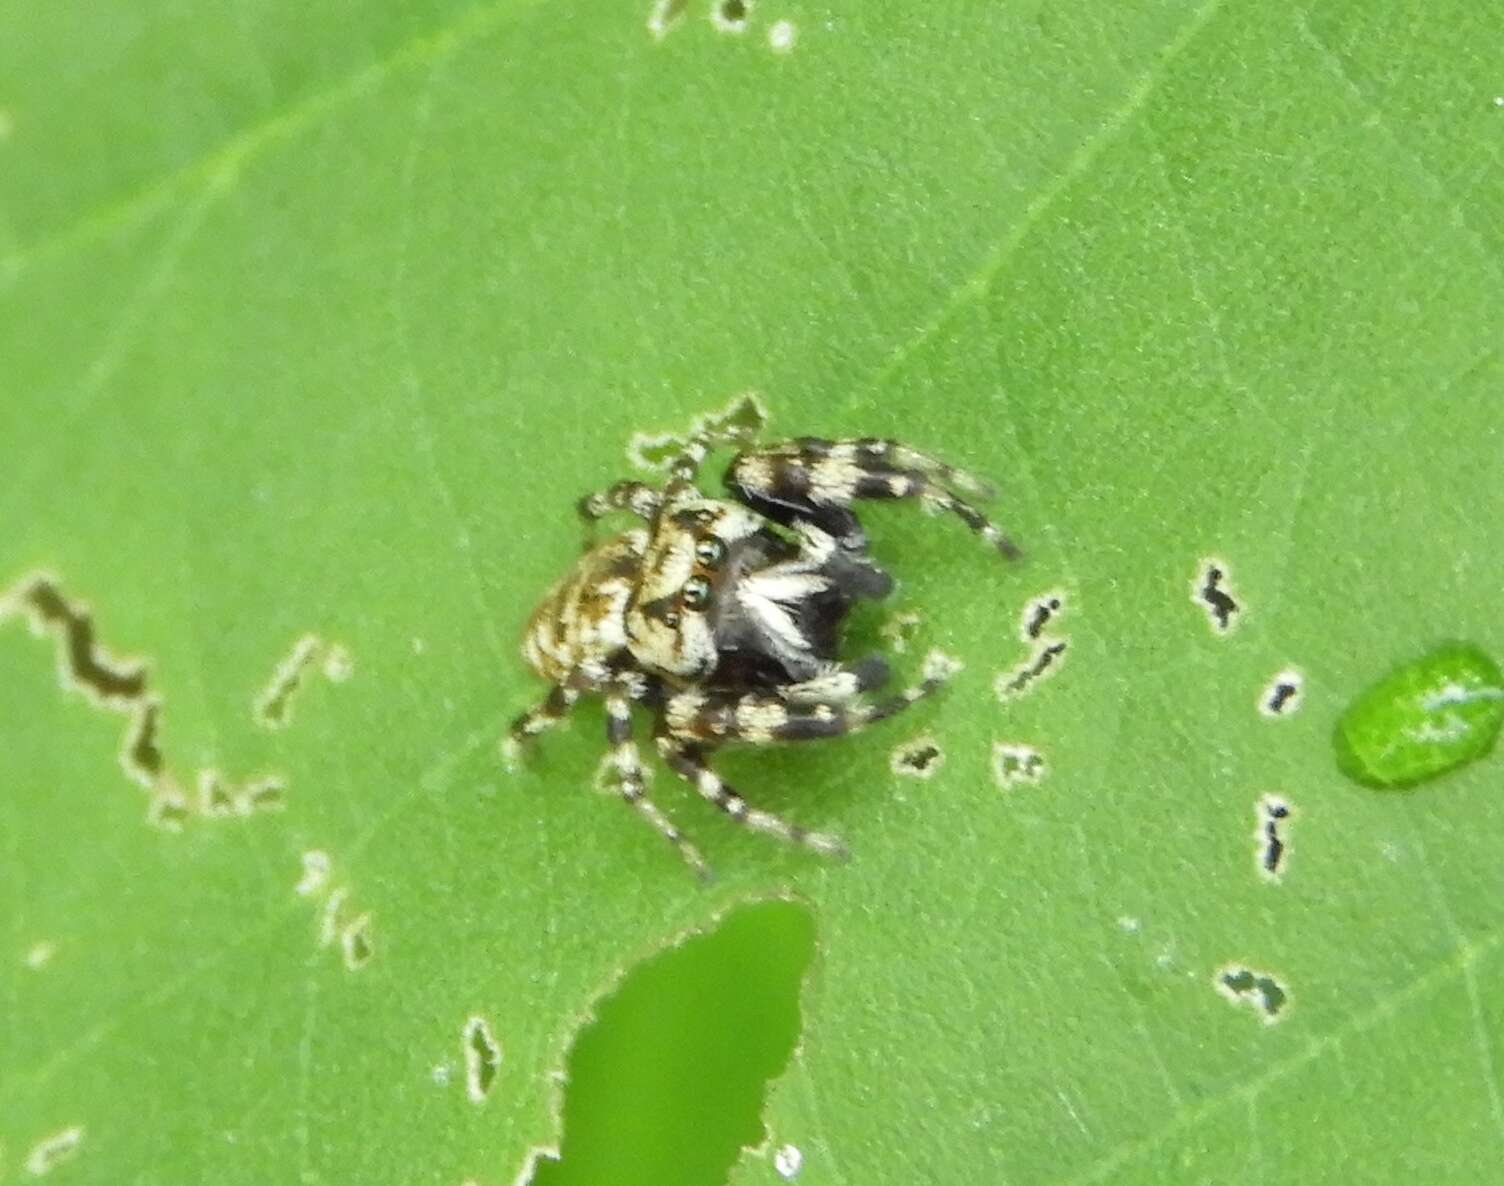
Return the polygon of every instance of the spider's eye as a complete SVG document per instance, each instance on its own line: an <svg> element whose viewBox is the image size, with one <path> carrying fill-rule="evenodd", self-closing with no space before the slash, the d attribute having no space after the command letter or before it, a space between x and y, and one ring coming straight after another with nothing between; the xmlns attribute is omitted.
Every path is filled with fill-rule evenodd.
<svg viewBox="0 0 1504 1186"><path fill-rule="evenodd" d="M695 551L696 557L700 564L708 568L718 567L726 557L726 545L717 537L707 537L699 540L696 545Z"/></svg>
<svg viewBox="0 0 1504 1186"><path fill-rule="evenodd" d="M711 591L709 582L699 577L693 577L682 586L681 603L687 608L693 610L703 608L710 600Z"/></svg>
<svg viewBox="0 0 1504 1186"><path fill-rule="evenodd" d="M680 622L680 616L677 611L670 610L663 613L661 619L664 624L671 628L676 628Z"/></svg>

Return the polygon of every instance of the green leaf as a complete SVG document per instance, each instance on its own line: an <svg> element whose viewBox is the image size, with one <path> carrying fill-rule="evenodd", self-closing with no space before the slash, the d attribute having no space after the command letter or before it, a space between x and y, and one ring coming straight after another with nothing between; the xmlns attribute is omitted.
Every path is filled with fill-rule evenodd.
<svg viewBox="0 0 1504 1186"><path fill-rule="evenodd" d="M0 1175L61 1149L57 1182L507 1182L559 1133L559 1070L581 1020L622 971L737 902L793 893L813 911L818 952L801 1007L805 1032L735 1182L779 1182L771 1151L797 1146L803 1183L1489 1180L1504 1151L1500 1007L1483 987L1500 969L1498 762L1473 762L1422 796L1377 796L1339 774L1329 744L1341 712L1377 674L1453 638L1502 654L1498 390L1504 281L1497 17L1486 5L1154 1L1070 7L755 4L725 32L697 0L653 35L653 4L413 3L385 12L281 3L167 2L123 14L9 5L0 68L0 590L52 589L126 679L140 660L147 691L92 700L27 598L0 625L5 1044L0 1056ZM900 676L938 646L967 665L943 696L864 736L717 763L756 804L843 835L855 859L837 868L736 830L662 770L652 790L721 874L705 892L631 812L589 790L605 737L593 704L521 775L505 774L494 745L509 718L543 695L514 648L532 604L579 554L573 501L627 473L633 433L677 432L747 390L762 394L773 435L895 435L1000 482L994 514L1026 551L1012 566L974 544L961 524L885 505L864 516L900 592L855 626L851 647L888 646L887 613L917 613ZM304 638L317 639L282 722L266 706ZM498 1052L488 1091L467 1090L478 1017ZM889 766L895 747L938 748L920 779ZM1031 608L1054 590L1063 606L1033 639Z"/></svg>

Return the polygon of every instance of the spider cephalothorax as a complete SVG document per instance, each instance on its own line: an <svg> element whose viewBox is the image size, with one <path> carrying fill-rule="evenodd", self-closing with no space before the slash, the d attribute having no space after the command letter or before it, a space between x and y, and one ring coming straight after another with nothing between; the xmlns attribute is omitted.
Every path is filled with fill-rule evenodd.
<svg viewBox="0 0 1504 1186"><path fill-rule="evenodd" d="M631 703L640 701L656 715L655 744L668 765L734 819L824 853L844 853L840 841L752 807L709 768L707 754L719 745L811 739L854 731L895 713L939 688L952 668L942 655L931 655L920 682L885 698L866 697L888 680L887 664L877 655L849 665L840 660L841 626L856 600L885 596L893 581L874 561L851 504L862 498L915 499L955 514L1006 556L1014 553L1006 537L954 491L987 494L981 482L894 441L802 439L741 450L727 469L724 485L736 501L708 498L694 485L700 466L718 438L706 431L690 439L662 488L627 480L579 501L587 522L614 511L632 512L647 524L591 547L533 613L522 645L527 662L555 686L546 701L514 721L508 740L508 756L516 756L525 742L563 719L583 692L604 697L611 756L621 794L654 824L701 874L709 871L697 850L645 795L641 764L632 736Z"/></svg>

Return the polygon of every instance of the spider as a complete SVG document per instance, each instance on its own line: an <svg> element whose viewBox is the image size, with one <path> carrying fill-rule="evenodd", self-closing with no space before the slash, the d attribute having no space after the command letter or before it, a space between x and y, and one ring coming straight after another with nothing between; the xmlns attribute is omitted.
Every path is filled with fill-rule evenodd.
<svg viewBox="0 0 1504 1186"><path fill-rule="evenodd" d="M836 835L807 829L752 805L712 770L708 755L727 743L763 744L838 736L888 718L936 691L956 668L954 661L932 651L919 682L880 698L869 697L889 680L888 663L878 654L849 664L839 657L841 626L855 601L885 597L894 581L869 555L867 537L851 506L859 499L910 499L956 515L1007 558L1017 555L1012 542L955 490L988 498L987 484L894 440L804 438L741 449L730 462L723 483L734 501L706 497L695 483L707 455L719 445L749 443L743 433L702 427L687 440L661 487L626 479L578 501L587 530L610 512L630 512L646 524L593 545L533 611L521 647L526 663L554 685L546 699L514 720L502 749L511 764L539 734L561 723L585 693L603 697L610 767L621 797L672 844L703 879L711 873L701 853L646 794L643 768L633 733L632 704L641 703L655 715L654 742L665 763L733 821L828 856L845 857L845 846Z"/></svg>

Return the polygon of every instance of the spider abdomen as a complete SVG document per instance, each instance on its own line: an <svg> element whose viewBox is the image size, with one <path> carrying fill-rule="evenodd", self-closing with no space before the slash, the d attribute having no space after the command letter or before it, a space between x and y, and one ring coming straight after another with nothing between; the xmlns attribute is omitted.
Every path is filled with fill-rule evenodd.
<svg viewBox="0 0 1504 1186"><path fill-rule="evenodd" d="M571 571L547 593L530 616L522 642L522 654L528 665L550 682L561 683L580 668L604 670L612 656L626 647L625 610L638 576L647 537L647 532L638 529L603 542L581 556Z"/></svg>

